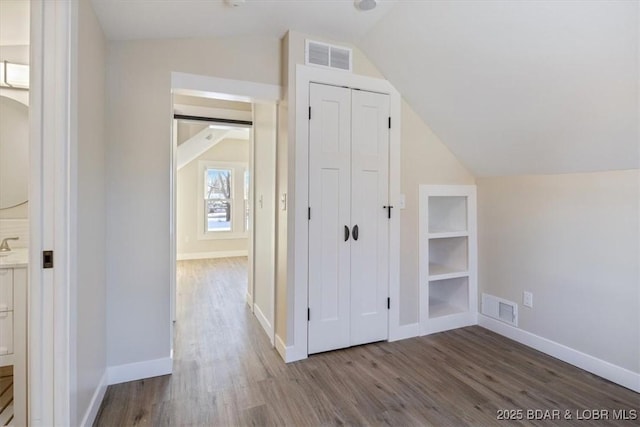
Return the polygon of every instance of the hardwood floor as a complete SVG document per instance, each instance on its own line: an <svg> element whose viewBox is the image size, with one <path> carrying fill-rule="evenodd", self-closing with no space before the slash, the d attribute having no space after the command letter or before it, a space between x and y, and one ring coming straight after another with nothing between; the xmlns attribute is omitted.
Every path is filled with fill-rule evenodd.
<svg viewBox="0 0 640 427"><path fill-rule="evenodd" d="M6 366L4 367L0 367L0 426L13 425L14 412L13 403L13 366Z"/></svg>
<svg viewBox="0 0 640 427"><path fill-rule="evenodd" d="M165 426L191 425L214 426L275 425L421 425L447 426L534 425L570 425L563 418L569 410L574 423L581 426L638 425L638 420L614 421L612 410L640 411L640 395L479 327L473 327L390 343L383 342L315 355L306 360L286 365L275 351L245 303L246 283L246 258L179 262L177 320L175 328L174 375L109 386L94 426ZM556 410L560 410L560 420L527 420L527 410ZM576 420L576 416L590 414L581 411L608 409L609 420ZM496 415L503 409L523 410L522 420L498 421Z"/></svg>

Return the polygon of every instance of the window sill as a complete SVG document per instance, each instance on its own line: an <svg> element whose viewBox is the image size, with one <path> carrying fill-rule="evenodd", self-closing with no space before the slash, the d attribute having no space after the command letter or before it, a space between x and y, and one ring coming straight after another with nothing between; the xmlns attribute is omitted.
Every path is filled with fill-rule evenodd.
<svg viewBox="0 0 640 427"><path fill-rule="evenodd" d="M222 240L239 239L243 239L248 238L249 234L245 232L240 233L228 231L223 232L208 232L204 234L198 235L198 240Z"/></svg>

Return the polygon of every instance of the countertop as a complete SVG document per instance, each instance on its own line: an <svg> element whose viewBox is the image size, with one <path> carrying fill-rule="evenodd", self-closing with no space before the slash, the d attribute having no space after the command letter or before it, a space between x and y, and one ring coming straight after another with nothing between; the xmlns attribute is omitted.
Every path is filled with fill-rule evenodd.
<svg viewBox="0 0 640 427"><path fill-rule="evenodd" d="M27 248L16 248L7 253L0 252L0 269L27 267L28 265L28 255L29 253Z"/></svg>

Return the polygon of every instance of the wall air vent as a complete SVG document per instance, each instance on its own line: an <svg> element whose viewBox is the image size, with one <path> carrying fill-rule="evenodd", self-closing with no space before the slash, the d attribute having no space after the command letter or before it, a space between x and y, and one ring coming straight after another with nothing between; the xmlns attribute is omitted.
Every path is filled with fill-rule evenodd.
<svg viewBox="0 0 640 427"><path fill-rule="evenodd" d="M308 40L307 38L305 48L305 64L347 71L352 71L352 50L344 47Z"/></svg>
<svg viewBox="0 0 640 427"><path fill-rule="evenodd" d="M518 307L517 303L483 293L482 296L482 314L504 322L513 326L518 326Z"/></svg>

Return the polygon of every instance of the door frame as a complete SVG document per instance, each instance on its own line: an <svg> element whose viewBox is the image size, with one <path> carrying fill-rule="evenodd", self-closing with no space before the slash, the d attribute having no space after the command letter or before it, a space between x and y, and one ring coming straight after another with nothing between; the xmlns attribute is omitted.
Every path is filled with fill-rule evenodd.
<svg viewBox="0 0 640 427"><path fill-rule="evenodd" d="M287 306L287 314L293 317L293 332L289 329L287 333L289 344L285 350L285 360L289 362L308 358L308 336L307 319L308 297L308 246L309 242L308 221L308 206L309 200L308 183L309 122L308 117L309 95L309 83L316 83L348 87L386 94L390 96L390 112L392 119L389 146L389 200L392 205L398 207L400 199L400 153L401 131L401 98L399 92L386 80L299 64L296 66L295 89L295 106L290 105L289 134L295 136L295 142L289 146L289 168L288 187L293 194L289 200L294 209L289 211L288 216L289 229L288 236L288 249L289 275L288 286L294 292L288 293ZM390 221L389 236L389 296L392 300L389 315L389 342L403 338L400 322L399 300L400 224L399 210L397 207Z"/></svg>
<svg viewBox="0 0 640 427"><path fill-rule="evenodd" d="M29 239L28 334L28 424L32 426L47 425L69 425L75 406L71 393L74 381L75 351L75 320L72 308L75 303L75 261L73 241L76 231L76 219L77 113L76 55L78 2L30 0L30 20L31 26L30 49L30 129ZM42 250L54 250L55 268L44 270L41 266Z"/></svg>
<svg viewBox="0 0 640 427"><path fill-rule="evenodd" d="M282 98L282 90L281 86L255 82L220 78L180 72L171 72L171 92L186 95L254 103L266 103L278 105ZM176 232L177 196L177 141L175 137L175 121L173 117L173 97L171 97L170 113L171 117L171 141L169 165L170 171L170 226L169 230L170 248L170 325L171 354L173 358L173 323L175 319L177 280L176 264L177 258L177 236ZM254 272L253 263L250 262L249 279L247 298L247 303L252 311L254 310ZM252 181L256 178L253 173L254 166L253 131L252 132L250 150L249 166ZM274 287L272 301L274 301L272 329L266 332L272 341L275 334L275 285ZM253 192L251 192L249 201L251 208L250 220L253 226L255 210ZM249 237L249 253L250 261L253 255L254 241L254 234L250 230ZM252 182L252 189L256 183Z"/></svg>

